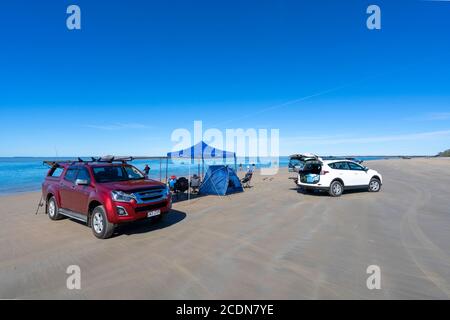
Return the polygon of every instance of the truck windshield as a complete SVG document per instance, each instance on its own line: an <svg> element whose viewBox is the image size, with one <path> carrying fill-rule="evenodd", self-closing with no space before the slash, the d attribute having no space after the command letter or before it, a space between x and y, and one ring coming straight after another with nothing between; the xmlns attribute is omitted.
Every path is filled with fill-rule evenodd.
<svg viewBox="0 0 450 320"><path fill-rule="evenodd" d="M93 170L94 176L96 181L100 183L115 182L123 181L138 180L145 179L145 176L136 168L132 166L105 166L103 167L94 167Z"/></svg>

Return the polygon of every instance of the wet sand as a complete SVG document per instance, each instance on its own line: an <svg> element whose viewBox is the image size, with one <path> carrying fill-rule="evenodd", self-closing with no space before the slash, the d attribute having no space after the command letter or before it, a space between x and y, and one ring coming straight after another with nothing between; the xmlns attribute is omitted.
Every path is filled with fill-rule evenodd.
<svg viewBox="0 0 450 320"><path fill-rule="evenodd" d="M35 215L39 192L0 197L0 298L39 299L359 299L449 299L450 293L450 159L374 160L365 164L383 173L384 187L380 193L351 192L334 199L324 194L305 194L298 192L285 167L274 177L255 176L252 188L243 193L224 197L210 196L176 203L173 210L161 224L142 222L120 228L113 239L96 240L88 227L69 219L53 222L44 214ZM68 290L66 286L68 265L78 265L81 269L81 290ZM381 269L381 290L368 290L366 284L368 265L378 265Z"/></svg>

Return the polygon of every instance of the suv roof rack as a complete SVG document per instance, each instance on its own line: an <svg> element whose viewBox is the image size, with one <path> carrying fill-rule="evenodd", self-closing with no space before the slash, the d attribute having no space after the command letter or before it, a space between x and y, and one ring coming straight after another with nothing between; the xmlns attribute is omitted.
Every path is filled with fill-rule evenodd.
<svg viewBox="0 0 450 320"><path fill-rule="evenodd" d="M326 156L321 158L324 160L344 160L353 161L359 163L363 163L363 160L360 159L356 157L352 157L338 156Z"/></svg>

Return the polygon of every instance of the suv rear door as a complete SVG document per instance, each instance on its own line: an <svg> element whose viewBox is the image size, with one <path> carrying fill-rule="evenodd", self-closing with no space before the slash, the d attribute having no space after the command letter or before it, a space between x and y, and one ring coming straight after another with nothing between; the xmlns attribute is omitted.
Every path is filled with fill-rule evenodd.
<svg viewBox="0 0 450 320"><path fill-rule="evenodd" d="M344 186L350 186L354 185L353 177L351 174L350 169L348 165L348 162L344 161L340 161L336 162L333 162L328 164L329 167L334 170L334 173L336 177L341 179L344 183Z"/></svg>
<svg viewBox="0 0 450 320"><path fill-rule="evenodd" d="M306 162L312 160L317 160L320 158L319 157L313 154L298 154L290 156L290 159L288 167L288 171L291 172L298 172L302 171L304 167Z"/></svg>

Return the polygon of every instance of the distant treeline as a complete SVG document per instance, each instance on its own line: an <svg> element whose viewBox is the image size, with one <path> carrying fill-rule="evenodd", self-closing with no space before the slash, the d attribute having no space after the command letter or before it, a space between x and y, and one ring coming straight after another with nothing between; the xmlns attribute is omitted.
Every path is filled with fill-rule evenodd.
<svg viewBox="0 0 450 320"><path fill-rule="evenodd" d="M439 153L438 156L441 157L450 157L450 149L448 149L444 151Z"/></svg>

